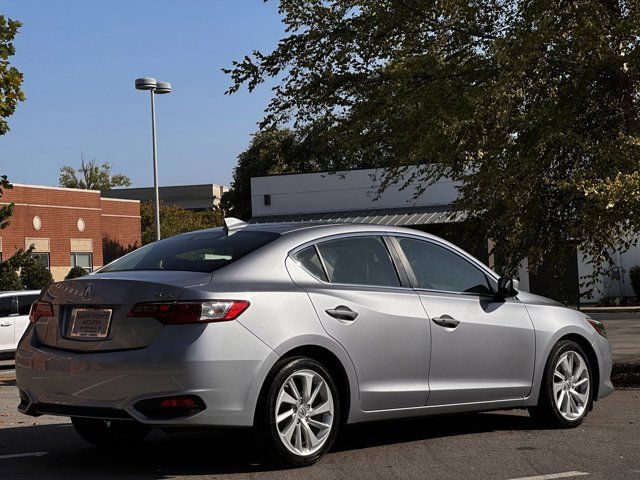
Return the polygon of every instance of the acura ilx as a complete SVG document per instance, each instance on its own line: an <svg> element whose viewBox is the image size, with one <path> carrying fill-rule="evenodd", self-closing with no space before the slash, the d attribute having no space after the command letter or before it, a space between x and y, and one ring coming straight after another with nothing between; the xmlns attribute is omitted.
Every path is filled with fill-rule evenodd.
<svg viewBox="0 0 640 480"><path fill-rule="evenodd" d="M548 299L519 290L516 279L502 277L456 246L432 235L399 227L341 224L246 224L230 220L227 227L183 234L142 247L85 277L56 283L45 289L31 309L29 326L16 351L16 373L21 401L19 410L28 415L52 414L69 417L80 436L99 447L128 446L143 439L152 428L253 427L273 461L298 466L313 464L329 450L342 425L383 419L504 409L527 409L535 420L551 427L571 428L580 425L596 401L611 393L611 350L603 323Z"/></svg>

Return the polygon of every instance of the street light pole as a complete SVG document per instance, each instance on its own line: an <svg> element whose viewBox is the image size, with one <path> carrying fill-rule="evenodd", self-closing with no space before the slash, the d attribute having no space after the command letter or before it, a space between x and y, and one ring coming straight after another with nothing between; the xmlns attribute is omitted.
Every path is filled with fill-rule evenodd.
<svg viewBox="0 0 640 480"><path fill-rule="evenodd" d="M161 239L160 220L159 192L158 179L157 149L156 131L155 108L155 94L154 89L150 90L151 106L151 120L152 138L153 160L154 191L155 207L156 242Z"/></svg>
<svg viewBox="0 0 640 480"><path fill-rule="evenodd" d="M150 77L145 77L136 79L135 84L136 89L141 90L149 90L151 102L151 119L153 162L154 187L155 209L156 241L161 240L159 195L158 176L157 147L156 132L155 105L155 94L166 94L171 92L171 85L167 82L159 82Z"/></svg>

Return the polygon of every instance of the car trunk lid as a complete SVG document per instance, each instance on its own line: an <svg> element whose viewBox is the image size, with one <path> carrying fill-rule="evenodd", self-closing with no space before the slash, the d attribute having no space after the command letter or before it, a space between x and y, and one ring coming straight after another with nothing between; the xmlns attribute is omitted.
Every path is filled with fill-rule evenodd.
<svg viewBox="0 0 640 480"><path fill-rule="evenodd" d="M138 317L127 317L135 304L146 302L173 302L178 300L184 289L207 284L211 281L212 273L172 271L132 271L97 274L57 283L49 286L42 300L53 303L54 316L39 319L35 326L36 339L43 345L58 349L72 351L107 351L143 348L151 344L164 328L163 324L154 318ZM80 322L96 323L95 330L77 327Z"/></svg>

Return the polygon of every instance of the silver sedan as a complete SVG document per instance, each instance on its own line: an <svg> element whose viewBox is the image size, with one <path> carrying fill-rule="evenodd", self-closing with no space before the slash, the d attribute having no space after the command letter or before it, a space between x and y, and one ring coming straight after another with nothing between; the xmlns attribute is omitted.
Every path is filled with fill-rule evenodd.
<svg viewBox="0 0 640 480"><path fill-rule="evenodd" d="M501 409L528 409L535 419L549 426L570 428L581 424L595 401L611 393L611 348L601 323L553 301L518 290L517 280L502 278L462 250L437 237L409 229L361 225L245 225L230 222L230 227L183 234L140 248L88 276L51 285L32 307L29 327L17 350L16 369L22 412L29 415L53 414L70 417L79 435L99 447L126 446L142 439L153 427L255 427L272 461L298 466L309 465L326 454L343 424L394 418Z"/></svg>

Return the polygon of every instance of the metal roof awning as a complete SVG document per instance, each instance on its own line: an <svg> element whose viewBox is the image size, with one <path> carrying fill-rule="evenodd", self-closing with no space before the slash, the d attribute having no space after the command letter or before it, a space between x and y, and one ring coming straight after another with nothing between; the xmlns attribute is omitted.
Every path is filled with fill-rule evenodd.
<svg viewBox="0 0 640 480"><path fill-rule="evenodd" d="M437 206L413 207L378 209L337 211L327 212L291 214L267 216L256 216L251 219L249 223L294 223L298 222L327 223L345 223L368 224L396 226L405 226L460 222L466 218L465 212L455 211L451 205L441 205Z"/></svg>

